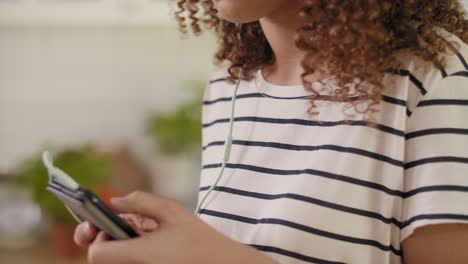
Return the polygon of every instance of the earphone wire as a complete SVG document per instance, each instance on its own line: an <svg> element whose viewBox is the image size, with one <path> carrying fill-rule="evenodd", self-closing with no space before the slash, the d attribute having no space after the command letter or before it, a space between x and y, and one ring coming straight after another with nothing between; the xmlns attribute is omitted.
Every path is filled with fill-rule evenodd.
<svg viewBox="0 0 468 264"><path fill-rule="evenodd" d="M232 136L234 121L235 110L235 106L237 94L241 81L243 77L243 72L242 67L239 71L238 78L235 87L233 95L231 101L231 110L229 128L228 134L224 145L225 149L224 151L224 155L221 167L220 172L215 182L210 187L205 195L198 205L195 211L196 215L200 215L202 208L208 197L216 187L221 179L224 172L226 166L230 158L232 142L233 142L233 136ZM238 24L239 30L237 34L237 37L240 43L242 42L241 29L242 31L242 24Z"/></svg>
<svg viewBox="0 0 468 264"><path fill-rule="evenodd" d="M242 72L241 72L235 86L234 93L231 100L231 113L230 118L229 129L224 146L225 148L223 161L221 167L220 172L215 182L210 187L205 195L201 201L198 205L195 211L197 215L200 215L202 207L206 201L208 197L217 186L224 172L224 170L230 158L232 142L233 142L233 137L232 135L234 122L235 108L236 99L242 76Z"/></svg>

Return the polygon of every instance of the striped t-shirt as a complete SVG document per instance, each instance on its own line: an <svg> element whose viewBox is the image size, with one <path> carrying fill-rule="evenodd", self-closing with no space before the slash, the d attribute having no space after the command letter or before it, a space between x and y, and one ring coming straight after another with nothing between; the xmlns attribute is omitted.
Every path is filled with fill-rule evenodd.
<svg viewBox="0 0 468 264"><path fill-rule="evenodd" d="M209 197L200 215L201 219L228 237L264 252L280 263L348 263L371 264L402 263L401 242L413 233L415 228L430 224L445 223L468 223L468 67L467 62L468 46L452 35L461 45L460 53L448 56L446 68L442 69L409 54L402 68L387 72L384 79L385 89L378 113L374 114L376 126L367 128L358 113L353 118L343 113L355 113L354 109L342 110L347 102L332 102L325 97L317 102L319 115L312 120L306 112L310 101L302 97L309 95L302 86L280 86L267 83L259 71L254 80L241 82L236 107L231 158L217 188ZM218 175L224 151L223 145L228 129L233 85L225 81L226 73L219 73L210 83L205 93L203 113L203 146L201 182L199 198L203 197Z"/></svg>

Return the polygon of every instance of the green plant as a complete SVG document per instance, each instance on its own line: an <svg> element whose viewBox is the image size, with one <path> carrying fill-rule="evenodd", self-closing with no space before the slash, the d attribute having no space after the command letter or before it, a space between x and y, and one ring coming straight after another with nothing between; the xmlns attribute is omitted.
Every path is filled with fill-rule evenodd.
<svg viewBox="0 0 468 264"><path fill-rule="evenodd" d="M202 128L201 119L202 99L204 83L193 81L187 87L191 89L192 95L191 99L178 107L174 112L162 114L160 113L156 113L149 118L148 125L148 133L159 145L161 152L167 154L171 155L189 153L200 150L201 144L201 130Z"/></svg>
<svg viewBox="0 0 468 264"><path fill-rule="evenodd" d="M76 149L68 149L54 155L54 164L71 176L75 181L88 188L95 191L98 186L104 183L110 178L111 170L111 166L110 161L97 153L93 145L86 145ZM46 190L48 179L47 171L42 163L41 153L39 153L27 160L20 166L17 177L15 177L16 183L30 190L34 201L55 221L63 223L73 223L74 220L68 211L58 199Z"/></svg>

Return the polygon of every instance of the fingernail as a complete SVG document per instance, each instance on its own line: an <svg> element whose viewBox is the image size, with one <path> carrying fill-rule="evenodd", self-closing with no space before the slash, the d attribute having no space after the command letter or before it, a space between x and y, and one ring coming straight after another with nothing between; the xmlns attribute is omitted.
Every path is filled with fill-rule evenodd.
<svg viewBox="0 0 468 264"><path fill-rule="evenodd" d="M125 197L114 197L110 199L111 204L121 204L125 199Z"/></svg>
<svg viewBox="0 0 468 264"><path fill-rule="evenodd" d="M152 220L153 219L144 218L142 222L143 229L147 230L151 230L157 228L158 224L157 225L156 221Z"/></svg>
<svg viewBox="0 0 468 264"><path fill-rule="evenodd" d="M85 227L85 232L89 233L90 235L91 231L91 224L88 222L86 222Z"/></svg>

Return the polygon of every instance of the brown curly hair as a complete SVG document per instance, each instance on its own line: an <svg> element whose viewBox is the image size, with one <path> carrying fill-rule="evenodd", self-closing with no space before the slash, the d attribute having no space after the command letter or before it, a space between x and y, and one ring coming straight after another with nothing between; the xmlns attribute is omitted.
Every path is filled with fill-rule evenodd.
<svg viewBox="0 0 468 264"><path fill-rule="evenodd" d="M338 88L331 91L331 100L341 102L350 101L354 107L358 101L366 101L370 102L364 110L353 109L361 113L375 112L374 106L380 103L384 87L382 83L384 75L389 69L397 69L400 64L395 55L396 51L406 49L427 61L431 61L441 70L445 65L445 54L458 51L457 43L451 43L438 35L435 28L440 27L457 36L468 44L468 21L465 17L465 10L459 0L302 0L302 7L299 16L306 18L307 23L298 28L295 41L298 48L306 52L302 64L304 71L302 78L305 89L311 93L309 114L317 115L315 100L321 96L312 86L307 77L319 71L320 66L314 62L325 62L330 74L335 77ZM242 70L243 77L248 80L252 79L256 71L265 65L271 65L275 60L275 56L263 32L259 22L237 25L219 18L211 0L177 0L178 9L175 13L181 32L186 34L190 26L195 34L202 33L202 27L214 30L219 38L220 46L215 56L218 63L229 62L228 79L234 81ZM356 83L355 93L351 94L347 84ZM350 100L351 95L357 95L360 100ZM236 36L240 34L242 41ZM372 84L366 87L364 83Z"/></svg>

